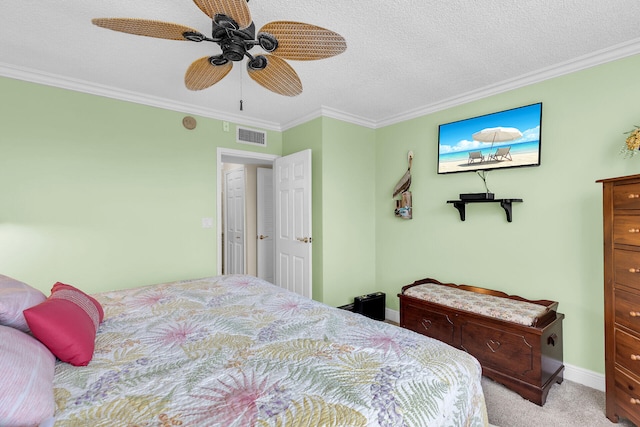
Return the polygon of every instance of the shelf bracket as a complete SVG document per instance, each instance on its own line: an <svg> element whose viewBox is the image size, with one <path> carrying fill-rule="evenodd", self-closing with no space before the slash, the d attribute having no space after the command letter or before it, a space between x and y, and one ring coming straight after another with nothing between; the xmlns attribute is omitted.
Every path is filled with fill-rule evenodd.
<svg viewBox="0 0 640 427"><path fill-rule="evenodd" d="M474 200L451 200L446 203L451 203L459 212L460 217L461 221L465 221L466 204L471 203L499 203L505 212L507 221L512 223L512 202L521 202L524 200L520 199L479 199Z"/></svg>
<svg viewBox="0 0 640 427"><path fill-rule="evenodd" d="M512 222L512 203L511 199L505 199L500 202L501 207L505 210L506 216L508 222Z"/></svg>
<svg viewBox="0 0 640 427"><path fill-rule="evenodd" d="M457 202L453 202L454 207L459 211L459 213L461 221L465 221L465 203L460 201L455 201Z"/></svg>

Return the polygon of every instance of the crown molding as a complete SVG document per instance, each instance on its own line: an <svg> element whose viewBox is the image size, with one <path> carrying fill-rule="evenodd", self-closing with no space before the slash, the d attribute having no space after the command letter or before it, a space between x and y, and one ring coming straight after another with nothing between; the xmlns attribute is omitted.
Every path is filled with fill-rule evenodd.
<svg viewBox="0 0 640 427"><path fill-rule="evenodd" d="M584 55L568 61L528 73L493 85L489 85L467 93L402 113L377 122L376 129L419 117L478 100L568 74L638 54L640 53L640 37L630 41Z"/></svg>
<svg viewBox="0 0 640 427"><path fill-rule="evenodd" d="M373 129L377 128L377 124L375 121L364 118L365 117L358 116L344 112L328 107L322 106L322 112L323 116L332 118L348 122L354 124Z"/></svg>
<svg viewBox="0 0 640 427"><path fill-rule="evenodd" d="M88 82L25 68L18 67L4 63L0 63L0 76L80 92L139 104L154 107L226 121L269 130L282 131L281 127L278 123L251 118L249 119L245 116L231 114L217 110L203 108L190 104L182 103L158 97L154 97L140 93Z"/></svg>
<svg viewBox="0 0 640 427"><path fill-rule="evenodd" d="M285 124L282 126L283 130L287 130L310 121L319 117L325 117L332 118L365 127L375 129L376 127L376 122L368 119L325 106L322 106L321 108L309 114L305 115Z"/></svg>
<svg viewBox="0 0 640 427"><path fill-rule="evenodd" d="M575 59L527 73L518 77L487 86L453 97L446 99L376 121L324 106L314 112L284 124L256 119L192 105L103 85L88 82L25 68L18 67L0 62L0 76L109 98L201 116L274 131L284 131L319 117L329 117L372 129L376 129L430 114L502 93L620 59L640 53L640 37L627 42L581 56Z"/></svg>

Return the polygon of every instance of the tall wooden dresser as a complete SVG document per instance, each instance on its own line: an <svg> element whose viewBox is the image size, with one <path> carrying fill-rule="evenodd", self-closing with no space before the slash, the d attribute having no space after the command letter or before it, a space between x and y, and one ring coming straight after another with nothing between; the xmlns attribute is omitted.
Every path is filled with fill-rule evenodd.
<svg viewBox="0 0 640 427"><path fill-rule="evenodd" d="M603 185L604 253L604 293L606 396L606 415L612 422L618 422L619 417L628 419L640 427L640 174L622 177L599 180Z"/></svg>

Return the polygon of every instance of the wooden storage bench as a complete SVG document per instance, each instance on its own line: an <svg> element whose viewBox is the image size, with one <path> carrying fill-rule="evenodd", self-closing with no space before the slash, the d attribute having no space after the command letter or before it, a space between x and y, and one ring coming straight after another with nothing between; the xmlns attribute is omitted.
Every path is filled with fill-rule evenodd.
<svg viewBox="0 0 640 427"><path fill-rule="evenodd" d="M423 279L403 287L400 295L400 326L439 340L466 351L478 359L483 369L483 375L500 383L540 406L544 405L549 391L554 382L561 383L563 379L563 355L562 324L563 314L557 312L558 302L544 300L533 301L492 290L465 285L445 284L433 279Z"/></svg>

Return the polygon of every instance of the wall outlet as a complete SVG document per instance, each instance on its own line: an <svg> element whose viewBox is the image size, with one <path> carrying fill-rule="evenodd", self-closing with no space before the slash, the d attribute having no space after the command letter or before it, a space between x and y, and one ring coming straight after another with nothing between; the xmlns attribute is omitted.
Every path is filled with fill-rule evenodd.
<svg viewBox="0 0 640 427"><path fill-rule="evenodd" d="M229 122L227 121L223 121L223 131L228 132L229 132Z"/></svg>
<svg viewBox="0 0 640 427"><path fill-rule="evenodd" d="M205 217L201 219L202 228L207 229L213 228L213 218L207 217Z"/></svg>

